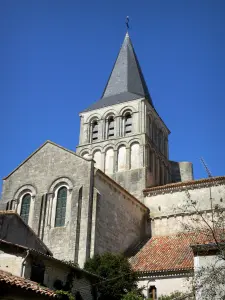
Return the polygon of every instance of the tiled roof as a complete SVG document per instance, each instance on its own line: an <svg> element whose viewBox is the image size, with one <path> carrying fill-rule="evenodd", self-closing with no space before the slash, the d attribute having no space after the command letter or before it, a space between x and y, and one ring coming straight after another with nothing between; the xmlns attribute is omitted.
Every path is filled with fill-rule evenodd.
<svg viewBox="0 0 225 300"><path fill-rule="evenodd" d="M137 254L130 259L133 269L138 272L147 272L151 273L158 272L174 271L191 270L193 269L193 260L194 256L192 250L190 246L192 244L204 243L203 237L197 236L192 233L183 234L166 236L160 236L152 237L143 247Z"/></svg>
<svg viewBox="0 0 225 300"><path fill-rule="evenodd" d="M12 287L16 287L29 291L33 291L34 293L42 295L47 296L50 298L55 298L58 296L57 295L54 291L47 288L41 286L37 283L21 277L12 275L13 274L0 270L0 283L4 283Z"/></svg>
<svg viewBox="0 0 225 300"><path fill-rule="evenodd" d="M126 33L123 43L109 78L105 88L101 99L86 109L84 112L93 110L98 109L104 107L111 106L116 104L143 98L147 99L153 108L152 100L150 95L139 63L135 52L130 38L128 33Z"/></svg>
<svg viewBox="0 0 225 300"><path fill-rule="evenodd" d="M205 178L201 179L188 181L173 183L171 183L161 186L152 187L144 189L143 192L145 194L149 192L153 192L169 190L178 188L191 186L196 185L209 184L213 182L225 181L225 176L219 176L217 177Z"/></svg>

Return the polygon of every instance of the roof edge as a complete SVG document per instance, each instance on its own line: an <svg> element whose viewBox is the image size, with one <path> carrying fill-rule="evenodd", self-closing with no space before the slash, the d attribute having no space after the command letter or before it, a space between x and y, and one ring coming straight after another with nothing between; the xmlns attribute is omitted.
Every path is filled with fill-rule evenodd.
<svg viewBox="0 0 225 300"><path fill-rule="evenodd" d="M2 179L5 180L9 177L25 163L40 150L46 145L49 144L53 145L57 147L74 155L78 157L87 161L92 161L92 159L88 159L78 155L77 153L64 147L53 142L49 140L47 140L33 152L24 160L11 172L6 176Z"/></svg>
<svg viewBox="0 0 225 300"><path fill-rule="evenodd" d="M17 212L12 210L4 211L5 210L0 210L0 214L4 215L2 214L14 215L22 222L35 237L41 246L43 246L50 255L53 256L53 253L52 252L46 245L37 235L30 226L26 224ZM23 247L26 247L24 246L20 245Z"/></svg>
<svg viewBox="0 0 225 300"><path fill-rule="evenodd" d="M175 190L183 188L187 188L190 186L199 186L207 185L214 182L224 182L225 184L225 176L214 176L216 177L205 178L194 180L181 182L173 183L165 184L167 185L153 187L147 188L143 190L143 193L146 197L149 193L155 193L166 192L164 193L171 191L171 190Z"/></svg>
<svg viewBox="0 0 225 300"><path fill-rule="evenodd" d="M106 180L115 186L119 189L124 193L128 195L131 198L139 205L147 211L149 212L149 208L146 206L139 200L134 196L131 194L125 189L111 178L104 173L104 172L99 169L95 168L95 174L99 175L100 177L104 177L105 181Z"/></svg>

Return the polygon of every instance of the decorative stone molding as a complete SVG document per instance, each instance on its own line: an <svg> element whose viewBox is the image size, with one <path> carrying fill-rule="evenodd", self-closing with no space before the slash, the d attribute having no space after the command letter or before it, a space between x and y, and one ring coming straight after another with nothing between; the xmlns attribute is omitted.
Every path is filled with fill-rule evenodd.
<svg viewBox="0 0 225 300"><path fill-rule="evenodd" d="M188 189L189 190L200 189L206 187L210 187L214 186L225 185L225 176L220 176L222 177L215 177L203 179L184 182L173 183L162 186L152 187L154 188L148 188L144 190L143 191L144 197L153 196L161 194L171 193L171 194L175 192L180 192L184 191Z"/></svg>
<svg viewBox="0 0 225 300"><path fill-rule="evenodd" d="M29 184L26 185L24 185L19 188L14 195L13 199L15 199L19 200L23 194L24 195L26 193L30 193L32 198L36 196L37 192L36 186L35 188L33 185Z"/></svg>
<svg viewBox="0 0 225 300"><path fill-rule="evenodd" d="M61 177L57 179L51 184L51 185L48 190L48 194L50 193L54 193L55 190L59 185L62 186L64 185L68 187L68 190L73 189L73 184L72 180L71 180L67 177Z"/></svg>

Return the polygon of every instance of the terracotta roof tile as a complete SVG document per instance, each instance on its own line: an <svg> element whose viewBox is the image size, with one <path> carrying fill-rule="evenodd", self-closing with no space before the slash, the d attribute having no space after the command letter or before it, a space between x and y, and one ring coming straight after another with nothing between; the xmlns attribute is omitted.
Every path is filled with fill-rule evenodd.
<svg viewBox="0 0 225 300"><path fill-rule="evenodd" d="M44 287L42 287L37 283L21 277L13 275L11 273L0 270L0 283L4 283L10 285L8 286L12 286L27 290L28 291L32 291L38 294L45 295L43 296L47 296L50 298L57 298L57 294L54 291Z"/></svg>
<svg viewBox="0 0 225 300"><path fill-rule="evenodd" d="M191 232L187 234L152 237L143 247L137 254L130 259L133 269L138 272L153 272L174 271L189 270L193 269L193 259L194 255L190 246L191 244L195 244L204 243L204 239L203 236L197 236Z"/></svg>

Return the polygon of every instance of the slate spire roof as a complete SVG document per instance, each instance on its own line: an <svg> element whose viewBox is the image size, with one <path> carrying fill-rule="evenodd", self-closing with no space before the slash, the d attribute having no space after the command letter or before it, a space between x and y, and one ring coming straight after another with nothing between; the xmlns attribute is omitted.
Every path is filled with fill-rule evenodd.
<svg viewBox="0 0 225 300"><path fill-rule="evenodd" d="M146 98L150 103L153 107L153 104L141 69L136 55L130 38L128 33L126 33L123 43L109 78L103 93L102 98L85 110L88 111L121 103L134 100L141 98Z"/></svg>

